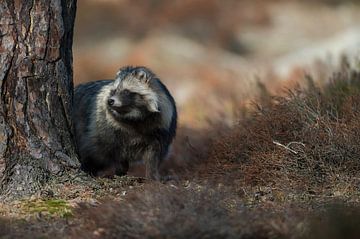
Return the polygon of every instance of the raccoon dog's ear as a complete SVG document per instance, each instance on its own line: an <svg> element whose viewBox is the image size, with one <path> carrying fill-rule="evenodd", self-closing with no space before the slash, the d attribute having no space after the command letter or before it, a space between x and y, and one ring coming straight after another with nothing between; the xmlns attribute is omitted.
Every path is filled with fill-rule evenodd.
<svg viewBox="0 0 360 239"><path fill-rule="evenodd" d="M120 75L122 71L122 67L121 70L120 68L116 74L116 78L118 78Z"/></svg>
<svg viewBox="0 0 360 239"><path fill-rule="evenodd" d="M114 81L114 88L118 88L119 85L121 80L120 77L117 76Z"/></svg>
<svg viewBox="0 0 360 239"><path fill-rule="evenodd" d="M148 108L150 112L160 112L157 102L153 100L151 100L148 105Z"/></svg>
<svg viewBox="0 0 360 239"><path fill-rule="evenodd" d="M137 71L137 76L140 80L145 79L147 78L147 74L144 70L141 70Z"/></svg>
<svg viewBox="0 0 360 239"><path fill-rule="evenodd" d="M120 68L116 74L114 83L114 87L117 88L122 80L123 77L125 77L121 75L123 71L127 71L126 70L123 66L123 68Z"/></svg>
<svg viewBox="0 0 360 239"><path fill-rule="evenodd" d="M148 73L143 69L139 69L134 72L133 73L134 76L141 81L146 82L144 83L148 83L150 79L150 75L148 75Z"/></svg>

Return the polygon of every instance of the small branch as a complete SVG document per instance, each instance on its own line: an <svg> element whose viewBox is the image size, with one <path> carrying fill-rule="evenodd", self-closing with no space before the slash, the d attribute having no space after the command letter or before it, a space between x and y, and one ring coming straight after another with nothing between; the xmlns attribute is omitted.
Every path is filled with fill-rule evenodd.
<svg viewBox="0 0 360 239"><path fill-rule="evenodd" d="M291 143L295 143L293 142L289 143L288 145L284 145L279 142L275 141L273 141L274 144L284 148L289 151L297 155L298 153L298 152L290 148L289 146Z"/></svg>
<svg viewBox="0 0 360 239"><path fill-rule="evenodd" d="M301 142L294 141L289 143L286 145L288 147L293 144L301 145L301 146L305 147L305 144Z"/></svg>

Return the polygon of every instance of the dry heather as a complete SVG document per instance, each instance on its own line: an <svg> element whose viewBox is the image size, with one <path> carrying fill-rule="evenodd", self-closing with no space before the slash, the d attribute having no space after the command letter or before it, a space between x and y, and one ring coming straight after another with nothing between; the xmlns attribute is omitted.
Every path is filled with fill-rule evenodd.
<svg viewBox="0 0 360 239"><path fill-rule="evenodd" d="M212 172L219 174L219 180L225 176L240 187L253 186L268 186L288 194L303 196L326 198L333 197L354 198L358 195L360 162L358 158L360 154L360 124L359 119L360 107L360 72L346 70L333 76L330 83L321 89L314 86L313 79L308 76L308 90L290 90L287 97L266 97L267 100L255 105L256 109L248 116L241 120L231 133L215 142L206 166L199 169L204 175L208 175Z"/></svg>
<svg viewBox="0 0 360 239"><path fill-rule="evenodd" d="M53 197L40 200L40 204L26 203L28 212L35 212L25 221L14 219L3 219L0 223L0 238L32 238L36 237L69 238L295 238L356 238L360 233L358 225L360 218L359 202L360 136L360 72L345 69L340 73L334 74L329 83L321 87L316 87L312 78L308 77L307 89L288 91L287 97L272 97L265 92L259 103L250 110L245 111L238 124L231 128L215 125L211 131L195 132L182 127L174 149L173 159L178 160L174 166L170 164L164 167L164 172L169 172L176 175L175 179L164 183L140 182L136 184L118 184L116 180L94 180L94 184L82 192L80 187L75 192L58 194L55 189ZM92 198L97 198L91 203L68 203L85 194ZM182 170L177 170L180 164Z"/></svg>
<svg viewBox="0 0 360 239"><path fill-rule="evenodd" d="M82 207L79 210L80 217L84 219L80 227L71 231L73 238L199 238L264 238L275 237L280 238L290 236L290 232L301 231L301 227L296 228L301 214L297 215L294 210L290 213L279 213L273 210L258 209L254 212L245 207L238 199L237 194L224 188L215 188L211 186L198 186L190 185L184 186L150 184L142 191L130 194L121 202L107 202L96 208Z"/></svg>
<svg viewBox="0 0 360 239"><path fill-rule="evenodd" d="M69 229L74 238L114 238L118 237L135 238L188 238L324 238L330 235L334 238L341 238L348 235L352 238L359 233L354 221L358 222L359 212L357 208L360 164L358 157L360 153L359 140L360 124L357 120L360 112L360 72L345 70L341 73L335 74L329 84L321 88L315 87L312 79L308 77L308 89L289 91L288 97L264 97L254 110L246 114L236 126L221 137L214 136L226 131L224 127L212 134L215 140L209 144L209 150L202 148L197 151L182 137L183 149L177 145L179 152L188 150L188 157L195 159L208 153L208 159L188 163L189 168L178 175L180 180L163 184L147 184L140 190L133 191L117 202L107 201L97 207L81 206L76 217L81 218L80 227ZM341 206L325 206L334 202L341 202ZM201 137L210 137L205 132Z"/></svg>

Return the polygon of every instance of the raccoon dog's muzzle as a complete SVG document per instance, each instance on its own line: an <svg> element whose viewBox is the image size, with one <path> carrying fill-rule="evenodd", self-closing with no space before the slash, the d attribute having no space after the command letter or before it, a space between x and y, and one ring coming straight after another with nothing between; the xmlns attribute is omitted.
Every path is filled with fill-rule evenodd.
<svg viewBox="0 0 360 239"><path fill-rule="evenodd" d="M109 97L108 102L107 102L110 109L111 110L121 114L127 113L131 111L132 100L130 98L130 93L126 91L123 91L120 96L116 95Z"/></svg>

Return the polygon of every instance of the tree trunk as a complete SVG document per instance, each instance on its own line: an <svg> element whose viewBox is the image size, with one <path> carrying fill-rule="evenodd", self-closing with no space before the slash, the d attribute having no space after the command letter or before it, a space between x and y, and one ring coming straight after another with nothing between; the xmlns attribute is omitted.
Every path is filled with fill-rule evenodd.
<svg viewBox="0 0 360 239"><path fill-rule="evenodd" d="M1 194L6 197L20 197L32 194L40 189L42 185L50 179L63 175L70 170L79 167L73 142L71 114L73 87L72 76L72 45L73 29L76 7L76 0L1 0L0 5L0 165L6 165L2 171Z"/></svg>

